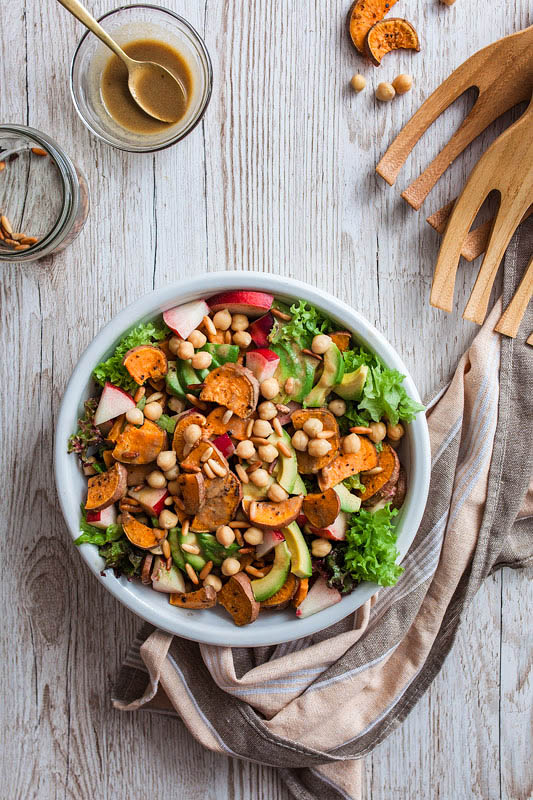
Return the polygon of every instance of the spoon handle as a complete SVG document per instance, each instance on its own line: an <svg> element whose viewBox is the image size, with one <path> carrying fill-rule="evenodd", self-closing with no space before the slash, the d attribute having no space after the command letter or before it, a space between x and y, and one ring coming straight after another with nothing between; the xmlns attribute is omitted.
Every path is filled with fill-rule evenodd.
<svg viewBox="0 0 533 800"><path fill-rule="evenodd" d="M75 17L92 32L124 62L128 62L131 60L122 49L102 27L78 0L57 0L62 5Z"/></svg>

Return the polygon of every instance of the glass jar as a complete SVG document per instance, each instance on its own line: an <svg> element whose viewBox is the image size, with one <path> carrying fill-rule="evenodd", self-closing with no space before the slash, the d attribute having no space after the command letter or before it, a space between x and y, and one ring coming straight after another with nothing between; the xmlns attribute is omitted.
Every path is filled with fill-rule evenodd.
<svg viewBox="0 0 533 800"><path fill-rule="evenodd" d="M0 261L21 262L36 260L63 250L77 237L84 225L89 212L89 192L85 176L53 139L28 126L0 124Z"/></svg>

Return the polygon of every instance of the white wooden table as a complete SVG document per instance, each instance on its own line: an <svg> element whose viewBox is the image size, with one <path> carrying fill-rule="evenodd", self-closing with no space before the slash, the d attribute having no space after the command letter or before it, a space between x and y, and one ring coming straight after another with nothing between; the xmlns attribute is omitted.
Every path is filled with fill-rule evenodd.
<svg viewBox="0 0 533 800"><path fill-rule="evenodd" d="M91 214L81 237L61 256L21 268L4 267L1 276L3 423L1 454L3 492L2 537L2 764L0 796L6 799L98 798L142 800L155 797L266 800L289 797L275 771L209 754L192 741L180 723L149 714L125 715L110 709L109 688L139 622L90 577L71 543L57 505L51 463L54 420L65 384L82 350L110 317L141 294L199 271L233 269L271 271L300 278L347 299L381 329L401 352L424 395L447 379L476 329L457 312L449 316L430 308L427 299L439 240L422 219L455 194L480 152L503 126L498 122L445 177L419 215L374 175L374 167L389 141L429 92L472 51L532 22L529 0L494 3L460 0L450 9L433 0L400 1L395 11L415 23L422 40L422 53L391 54L379 70L365 64L350 48L343 30L347 0L257 0L251 3L208 0L165 0L202 31L214 62L214 92L205 120L181 145L153 156L128 155L108 148L90 136L74 112L68 89L69 63L82 29L54 0L13 0L0 26L0 121L27 123L55 137L85 170L91 189ZM525 799L532 796L531 741L531 575L503 571L487 581L466 616L455 646L438 678L405 723L366 761L366 798ZM473 98L464 98L435 125L401 175L400 188L434 155ZM386 105L374 101L372 86L402 71L412 72L416 83L411 93ZM456 294L462 309L474 278L473 266L462 264ZM369 89L358 97L347 87L350 76L359 70L367 74ZM101 0L90 7L99 14L113 6ZM42 601L45 584L52 600Z"/></svg>

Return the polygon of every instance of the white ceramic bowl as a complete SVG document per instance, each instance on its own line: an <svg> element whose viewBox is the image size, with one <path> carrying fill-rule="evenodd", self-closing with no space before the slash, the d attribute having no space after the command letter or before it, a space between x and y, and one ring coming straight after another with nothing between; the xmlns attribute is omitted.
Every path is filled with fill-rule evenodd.
<svg viewBox="0 0 533 800"><path fill-rule="evenodd" d="M80 505L86 498L86 482L75 456L67 454L67 438L75 429L85 401L91 392L91 372L95 365L112 352L118 340L134 325L152 318L175 305L231 289L252 289L270 292L283 299L303 298L322 310L343 328L349 328L360 343L378 354L389 367L395 368L406 375L405 387L412 398L419 400L418 392L401 359L384 337L356 311L332 296L303 283L285 277L253 272L218 272L205 274L150 293L127 307L102 329L82 355L70 379L61 405L55 436L55 476L61 508L73 539L79 535ZM102 562L95 545L83 544L79 549L84 560L103 586L132 611L159 628L195 641L230 646L264 646L292 640L317 632L337 622L360 607L376 590L376 584L363 583L334 606L303 620L297 619L293 611L262 613L254 624L237 628L223 609L192 611L170 606L168 597L136 582L114 577L112 570L101 576ZM408 494L397 519L398 549L402 559L410 547L422 517L427 498L430 475L430 447L425 414L420 414L409 426L402 448L402 460L408 474Z"/></svg>

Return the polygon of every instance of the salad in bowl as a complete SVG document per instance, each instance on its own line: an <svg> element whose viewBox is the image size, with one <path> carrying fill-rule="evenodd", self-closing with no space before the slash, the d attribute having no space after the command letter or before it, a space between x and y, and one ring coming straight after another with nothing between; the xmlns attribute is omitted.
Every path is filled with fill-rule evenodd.
<svg viewBox="0 0 533 800"><path fill-rule="evenodd" d="M237 627L254 623L259 616L288 608L301 621L342 601L366 581L383 587L395 584L401 574L395 519L408 494L408 474L403 463L402 442L409 425L424 408L404 389L404 374L387 366L379 356L307 299L292 301L267 291L234 289L182 303L128 330L109 356L92 368L93 387L67 450L77 455L87 482L80 514L78 543L97 547L103 573L140 583L166 597L174 611L219 607Z"/></svg>

